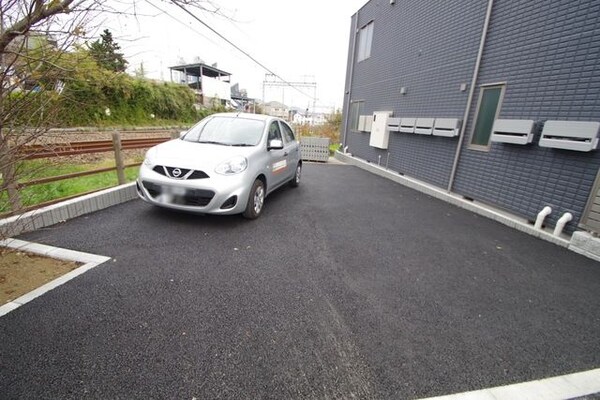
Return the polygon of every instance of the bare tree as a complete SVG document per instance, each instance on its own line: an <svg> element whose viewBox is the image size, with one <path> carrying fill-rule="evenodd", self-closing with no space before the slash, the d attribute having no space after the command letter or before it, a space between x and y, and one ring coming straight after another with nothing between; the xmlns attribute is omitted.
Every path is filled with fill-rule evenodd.
<svg viewBox="0 0 600 400"><path fill-rule="evenodd" d="M0 5L0 174L0 203L8 202L13 213L22 210L23 206L19 193L18 183L20 175L19 166L24 158L23 147L34 142L39 142L49 128L58 124L52 99L59 96L65 84L64 78L69 72L61 60L75 44L84 42L88 32L94 32L97 28L94 24L113 14L128 14L139 16L136 12L136 3L104 0L1 0ZM198 9L215 14L222 14L216 2L208 0L173 0L165 2Z"/></svg>

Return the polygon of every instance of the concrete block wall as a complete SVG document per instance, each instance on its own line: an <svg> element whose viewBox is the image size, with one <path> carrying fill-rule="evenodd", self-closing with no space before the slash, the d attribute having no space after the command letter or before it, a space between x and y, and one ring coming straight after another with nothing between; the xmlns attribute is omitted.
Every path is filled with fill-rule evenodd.
<svg viewBox="0 0 600 400"><path fill-rule="evenodd" d="M38 209L19 215L0 220L0 238L14 237L20 234L49 226L86 214L93 212L137 198L135 183L130 183L90 194Z"/></svg>
<svg viewBox="0 0 600 400"><path fill-rule="evenodd" d="M600 121L600 76L597 72L600 52L600 2L593 0L535 0L524 2L516 0L495 0L481 66L469 117L466 122L465 138L454 187L456 193L499 207L527 219L533 219L544 205L550 205L555 210L548 220L552 226L563 212L571 212L576 218L566 226L569 233L576 229L600 164L600 150L589 153L541 148L537 144L543 121L550 119ZM395 6L381 0L371 0L354 16L360 28L372 20L374 27L371 57L354 64L351 87L346 87L346 99L364 100L362 114L370 114L376 111L393 111L395 117L463 118L468 92L458 90L462 82L470 84L488 2L450 2L397 0ZM372 163L388 164L390 169L443 188L447 186L458 139L391 133L388 151L369 147L369 134L352 131L346 128L344 133L349 152ZM537 133L533 144L523 146L494 143L488 152L468 149L481 84L506 82L506 90L499 118L532 119L537 122ZM406 87L406 95L400 94L400 87ZM351 79L348 65L347 86Z"/></svg>

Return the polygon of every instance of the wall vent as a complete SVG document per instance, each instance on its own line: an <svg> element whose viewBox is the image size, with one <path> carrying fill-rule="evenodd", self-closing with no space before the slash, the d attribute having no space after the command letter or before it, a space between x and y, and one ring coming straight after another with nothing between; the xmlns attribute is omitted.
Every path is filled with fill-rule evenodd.
<svg viewBox="0 0 600 400"><path fill-rule="evenodd" d="M414 133L414 127L416 122L416 118L400 118L399 132L404 133Z"/></svg>
<svg viewBox="0 0 600 400"><path fill-rule="evenodd" d="M433 118L417 118L416 121L414 131L415 134L428 135L432 135L433 130L434 120Z"/></svg>
<svg viewBox="0 0 600 400"><path fill-rule="evenodd" d="M400 126L400 118L389 118L388 121L388 130L391 132L399 132Z"/></svg>
<svg viewBox="0 0 600 400"><path fill-rule="evenodd" d="M494 142L524 145L532 142L533 138L533 134L534 120L500 119L495 121L492 131L491 141Z"/></svg>
<svg viewBox="0 0 600 400"><path fill-rule="evenodd" d="M577 151L588 152L597 148L598 144L598 133L600 129L600 122L574 121L546 121L542 133L539 143L539 146L543 147L572 150Z"/></svg>
<svg viewBox="0 0 600 400"><path fill-rule="evenodd" d="M433 131L433 135L435 136L452 137L457 137L460 133L460 129L461 121L458 119L440 118L435 120Z"/></svg>

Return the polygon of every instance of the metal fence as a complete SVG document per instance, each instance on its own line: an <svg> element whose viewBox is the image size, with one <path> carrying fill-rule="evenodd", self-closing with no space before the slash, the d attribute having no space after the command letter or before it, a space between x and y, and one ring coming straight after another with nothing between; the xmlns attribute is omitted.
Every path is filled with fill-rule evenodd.
<svg viewBox="0 0 600 400"><path fill-rule="evenodd" d="M329 157L329 148L330 138L305 137L301 137L300 140L302 156L302 159L306 161L312 161L327 162Z"/></svg>

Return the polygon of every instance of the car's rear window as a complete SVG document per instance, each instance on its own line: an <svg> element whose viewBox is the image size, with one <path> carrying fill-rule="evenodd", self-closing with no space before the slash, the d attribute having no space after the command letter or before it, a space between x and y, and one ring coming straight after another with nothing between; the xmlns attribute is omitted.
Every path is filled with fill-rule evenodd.
<svg viewBox="0 0 600 400"><path fill-rule="evenodd" d="M264 130L264 122L251 119L235 117L208 117L192 128L188 132L183 138L183 140L192 142L209 143L228 145L254 146L259 144Z"/></svg>

